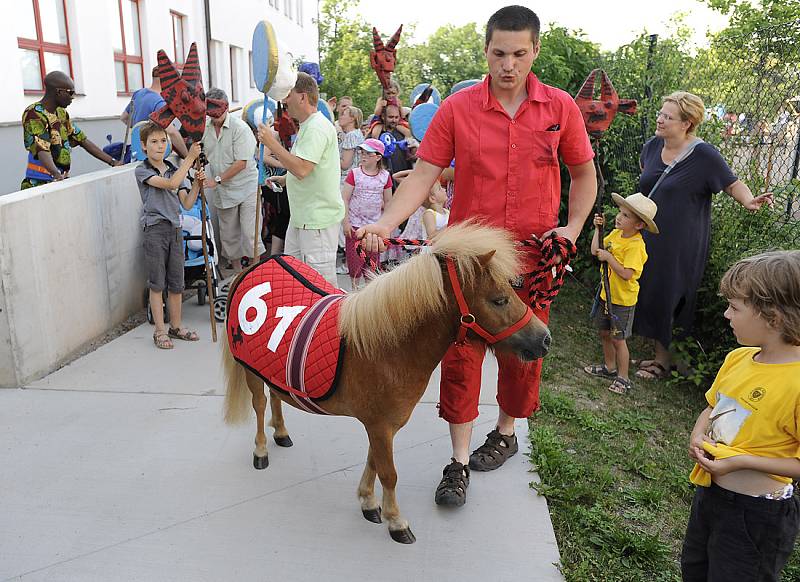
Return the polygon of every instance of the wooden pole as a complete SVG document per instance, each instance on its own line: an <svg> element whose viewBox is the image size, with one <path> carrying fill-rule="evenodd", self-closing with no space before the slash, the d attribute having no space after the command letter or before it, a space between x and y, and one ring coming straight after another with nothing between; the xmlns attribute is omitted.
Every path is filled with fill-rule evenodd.
<svg viewBox="0 0 800 582"><path fill-rule="evenodd" d="M217 337L216 322L214 314L214 304L215 296L212 284L212 273L213 265L209 259L207 239L207 224L206 201L204 190L204 185L201 181L199 193L201 201L201 210L202 230L201 234L202 246L206 275L207 293L213 342L217 343ZM205 157L202 153L196 165L196 169L202 168L205 161Z"/></svg>
<svg viewBox="0 0 800 582"><path fill-rule="evenodd" d="M610 324L610 330L613 337L619 332L613 312L609 275L609 267L608 262L604 261L601 264L601 281L606 299L604 306L604 313L609 318ZM605 193L605 181L602 173L600 161L600 147L599 138L592 139L595 152L594 163L596 172L598 187L596 213L603 215L603 201ZM598 238L598 246L603 249L604 228L596 224L596 231Z"/></svg>

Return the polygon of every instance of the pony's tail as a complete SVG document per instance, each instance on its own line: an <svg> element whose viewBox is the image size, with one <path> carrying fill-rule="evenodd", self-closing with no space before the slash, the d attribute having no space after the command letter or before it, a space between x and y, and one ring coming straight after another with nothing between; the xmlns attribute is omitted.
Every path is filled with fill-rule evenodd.
<svg viewBox="0 0 800 582"><path fill-rule="evenodd" d="M226 388L224 403L224 421L228 424L239 424L248 421L251 401L249 389L246 382L246 369L234 359L231 353L228 338L222 337L222 364Z"/></svg>

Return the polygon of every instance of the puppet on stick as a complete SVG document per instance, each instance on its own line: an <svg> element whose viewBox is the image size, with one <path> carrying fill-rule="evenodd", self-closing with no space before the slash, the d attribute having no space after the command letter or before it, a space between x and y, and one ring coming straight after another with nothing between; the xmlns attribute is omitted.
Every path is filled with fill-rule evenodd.
<svg viewBox="0 0 800 582"><path fill-rule="evenodd" d="M587 132L590 136L595 154L594 161L598 185L596 213L603 215L603 201L605 193L605 183L600 164L600 140L605 132L610 126L618 112L632 115L636 112L637 104L635 100L625 99L620 99L609 78L605 71L601 69L594 69L584 82L575 99L583 117ZM605 307L605 315L609 317L612 335L618 333L616 318L613 313L608 268L608 263L604 261L601 265L602 273L602 283L606 298ZM600 100L594 99L598 73L600 77ZM603 227L598 225L596 227L599 242L603 240Z"/></svg>

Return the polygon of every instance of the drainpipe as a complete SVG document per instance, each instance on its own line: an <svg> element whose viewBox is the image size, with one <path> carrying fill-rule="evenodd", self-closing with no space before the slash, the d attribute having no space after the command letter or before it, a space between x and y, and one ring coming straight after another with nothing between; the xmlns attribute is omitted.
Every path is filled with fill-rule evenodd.
<svg viewBox="0 0 800 582"><path fill-rule="evenodd" d="M212 71L212 51L211 44L212 40L210 14L210 0L204 0L204 9L205 25L206 37L208 73L208 88L214 87Z"/></svg>

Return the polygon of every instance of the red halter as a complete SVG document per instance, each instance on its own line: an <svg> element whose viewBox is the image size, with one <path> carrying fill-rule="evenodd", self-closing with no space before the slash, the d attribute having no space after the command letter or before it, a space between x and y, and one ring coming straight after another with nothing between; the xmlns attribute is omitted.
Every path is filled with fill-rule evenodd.
<svg viewBox="0 0 800 582"><path fill-rule="evenodd" d="M489 344L494 344L501 341L517 332L529 322L533 316L533 311L526 304L526 311L520 320L513 324L496 335L491 334L476 322L475 316L471 313L458 278L454 260L449 256L445 258L449 277L461 314L460 319L460 326L456 340L456 344L463 344L466 338L467 331L471 329L480 336Z"/></svg>

